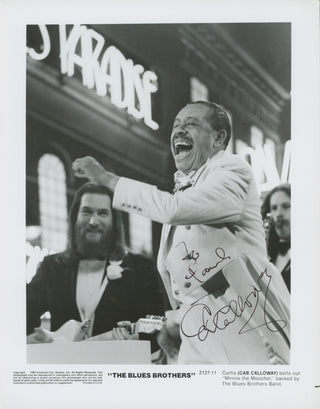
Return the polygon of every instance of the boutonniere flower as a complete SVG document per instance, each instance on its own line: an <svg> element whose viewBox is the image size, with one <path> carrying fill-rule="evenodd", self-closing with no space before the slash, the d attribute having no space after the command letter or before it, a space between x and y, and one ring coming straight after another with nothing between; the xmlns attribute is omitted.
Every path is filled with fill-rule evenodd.
<svg viewBox="0 0 320 409"><path fill-rule="evenodd" d="M108 266L107 267L107 278L110 280L114 280L122 278L122 273L124 269L121 265L123 261L124 260L120 260L118 261L112 260Z"/></svg>

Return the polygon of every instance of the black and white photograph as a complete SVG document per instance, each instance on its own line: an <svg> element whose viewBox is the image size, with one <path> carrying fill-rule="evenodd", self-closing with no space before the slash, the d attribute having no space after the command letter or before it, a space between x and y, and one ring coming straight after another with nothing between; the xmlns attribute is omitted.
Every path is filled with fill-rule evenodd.
<svg viewBox="0 0 320 409"><path fill-rule="evenodd" d="M290 359L290 122L291 56L291 23L227 23L223 24L27 25L26 162L27 274L27 344L47 343L42 352L53 360L54 342L87 340L87 348L96 350L96 342L149 340L149 359L133 357L136 363L189 364L288 364ZM119 344L109 363L123 363L124 354ZM31 361L39 348L30 346ZM134 344L122 343L122 347L134 350ZM149 336L142 335L143 323Z"/></svg>
<svg viewBox="0 0 320 409"><path fill-rule="evenodd" d="M17 0L12 6L5 1L1 7L6 16L0 35L4 65L0 71L2 100L6 103L1 115L1 175L4 223L1 240L5 244L1 282L1 319L6 330L0 345L0 408L38 409L45 398L48 408L149 407L152 398L156 409L164 406L250 408L281 404L283 408L316 408L320 400L318 297L320 282L317 272L319 236L317 231L319 195L319 82L319 4L316 0L267 2L244 0L245 8L228 0L229 6L218 0L187 4L174 0L166 12L157 2L92 2L93 7L71 1L58 12L49 1L42 5L35 0L28 6Z"/></svg>

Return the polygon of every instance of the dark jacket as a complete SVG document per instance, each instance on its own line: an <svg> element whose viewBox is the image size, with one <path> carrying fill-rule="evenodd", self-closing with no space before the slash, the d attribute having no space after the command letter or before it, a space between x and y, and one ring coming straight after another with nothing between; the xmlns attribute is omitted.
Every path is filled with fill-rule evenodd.
<svg viewBox="0 0 320 409"><path fill-rule="evenodd" d="M151 261L143 256L129 253L125 258L122 264L123 269L122 278L109 281L97 307L95 313L95 318L92 336L108 331L117 326L117 322L125 320L133 322L150 314L155 315L164 315L165 308L164 304L165 296L161 281ZM79 260L66 260L63 253L45 257L32 280L27 286L27 334L32 333L35 328L40 326L40 317L44 312L49 311L51 315L51 330L55 331L71 318L80 322L80 317L76 303L76 282Z"/></svg>

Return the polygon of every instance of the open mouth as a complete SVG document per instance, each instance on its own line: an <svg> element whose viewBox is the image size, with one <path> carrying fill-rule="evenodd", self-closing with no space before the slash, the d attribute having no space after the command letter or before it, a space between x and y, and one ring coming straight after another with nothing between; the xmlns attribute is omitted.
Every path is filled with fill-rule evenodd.
<svg viewBox="0 0 320 409"><path fill-rule="evenodd" d="M101 234L101 228L88 228L85 230L85 234L90 237L90 236L94 237Z"/></svg>
<svg viewBox="0 0 320 409"><path fill-rule="evenodd" d="M95 241L100 239L101 235L102 234L98 231L87 231L86 233L86 237L90 242L90 240Z"/></svg>
<svg viewBox="0 0 320 409"><path fill-rule="evenodd" d="M180 139L176 139L174 142L173 147L174 145L174 152L175 156L182 154L186 154L190 152L192 150L193 146L191 143L185 140Z"/></svg>

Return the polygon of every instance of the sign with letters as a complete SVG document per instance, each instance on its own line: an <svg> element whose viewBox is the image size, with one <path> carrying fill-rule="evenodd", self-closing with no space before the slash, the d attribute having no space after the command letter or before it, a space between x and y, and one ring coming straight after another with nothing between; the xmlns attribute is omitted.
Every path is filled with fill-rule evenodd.
<svg viewBox="0 0 320 409"><path fill-rule="evenodd" d="M83 25L73 25L70 32L65 24L59 24L60 54L60 72L70 77L74 76L76 66L80 67L83 85L89 89L95 88L97 95L102 97L109 96L112 104L122 109L126 109L128 113L137 119L142 119L147 126L154 130L159 129L159 125L152 118L152 95L158 91L157 76L153 71L147 70L140 64L135 64L131 59L127 59L119 49L112 45L105 48L105 38L94 30ZM47 58L51 49L51 42L49 32L46 25L38 25L42 38L42 46L40 52L29 46L27 53L35 60L43 60Z"/></svg>
<svg viewBox="0 0 320 409"><path fill-rule="evenodd" d="M290 182L291 145L291 141L286 141L283 157L281 173L280 176L274 159L267 144L254 148L247 146L241 149L238 155L242 157L251 164L258 188L260 192L266 192L270 190L281 183L285 183ZM263 176L264 180L261 180L261 175Z"/></svg>

